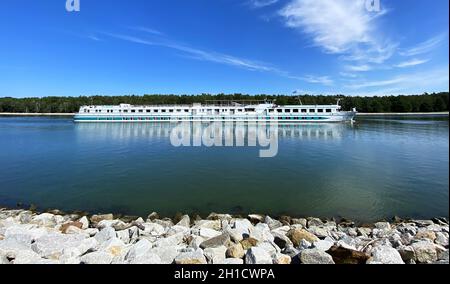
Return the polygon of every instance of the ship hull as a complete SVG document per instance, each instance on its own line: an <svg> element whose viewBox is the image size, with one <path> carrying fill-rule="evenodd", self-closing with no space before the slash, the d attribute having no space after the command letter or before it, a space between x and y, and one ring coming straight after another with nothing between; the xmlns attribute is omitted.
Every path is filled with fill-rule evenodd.
<svg viewBox="0 0 450 284"><path fill-rule="evenodd" d="M165 116L143 115L96 115L78 114L74 116L74 121L78 123L149 123L200 122L255 122L278 123L313 123L336 122L346 122L351 121L355 118L356 112L342 112L331 115L307 115L299 116L295 115L273 116L193 116Z"/></svg>

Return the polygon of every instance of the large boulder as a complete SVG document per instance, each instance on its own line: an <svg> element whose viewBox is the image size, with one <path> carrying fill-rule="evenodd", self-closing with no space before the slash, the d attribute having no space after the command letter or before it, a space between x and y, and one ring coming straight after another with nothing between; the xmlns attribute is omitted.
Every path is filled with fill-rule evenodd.
<svg viewBox="0 0 450 284"><path fill-rule="evenodd" d="M366 253L346 248L338 246L334 246L328 250L327 253L331 255L333 259L336 264L365 264L369 258L370 257Z"/></svg>
<svg viewBox="0 0 450 284"><path fill-rule="evenodd" d="M436 261L438 257L436 249L434 244L429 241L418 241L420 242L416 242L411 245L414 250L416 257L416 261L420 263L431 263Z"/></svg>
<svg viewBox="0 0 450 284"><path fill-rule="evenodd" d="M113 214L104 214L102 215L95 215L91 216L90 221L95 224L96 224L104 220L113 220Z"/></svg>
<svg viewBox="0 0 450 284"><path fill-rule="evenodd" d="M239 243L237 244L232 245L227 249L226 254L226 256L232 258L236 258L240 259L244 257L245 253L245 252L241 244Z"/></svg>
<svg viewBox="0 0 450 284"><path fill-rule="evenodd" d="M313 243L319 241L319 238L313 234L303 229L293 229L289 231L286 236L291 240L294 245L298 247L303 239L311 243Z"/></svg>
<svg viewBox="0 0 450 284"><path fill-rule="evenodd" d="M89 253L81 257L81 263L86 264L111 264L113 260L113 256L110 254L106 252L102 251L97 251L95 252Z"/></svg>
<svg viewBox="0 0 450 284"><path fill-rule="evenodd" d="M180 246L167 246L165 247L156 247L151 249L150 252L157 255L161 259L161 263L164 264L171 264L173 263L175 258L179 255L179 251L184 247Z"/></svg>
<svg viewBox="0 0 450 284"><path fill-rule="evenodd" d="M248 264L273 264L272 258L270 254L262 248L258 247L251 247L247 252L245 256L245 263Z"/></svg>
<svg viewBox="0 0 450 284"><path fill-rule="evenodd" d="M58 259L61 255L63 250L66 248L83 246L83 242L85 242L86 238L84 235L72 235L58 234L54 233L45 235L39 238L32 244L31 248L42 257L49 259Z"/></svg>
<svg viewBox="0 0 450 284"><path fill-rule="evenodd" d="M275 229L283 226L283 225L280 221L273 219L269 216L266 216L265 219L265 223L269 226L270 230L274 230Z"/></svg>
<svg viewBox="0 0 450 284"><path fill-rule="evenodd" d="M226 255L227 247L223 246L218 246L220 247L211 248L207 248L204 250L204 254L206 257L208 263L211 264L218 264L224 261L226 257Z"/></svg>
<svg viewBox="0 0 450 284"><path fill-rule="evenodd" d="M139 241L131 246L125 258L130 263L137 259L141 256L148 253L152 248L153 246L151 242L146 239L142 239Z"/></svg>
<svg viewBox="0 0 450 284"><path fill-rule="evenodd" d="M222 246L229 247L231 243L229 235L225 233L223 233L223 234L207 240L201 243L200 246L203 249L210 248L214 248Z"/></svg>
<svg viewBox="0 0 450 284"><path fill-rule="evenodd" d="M291 257L285 254L278 253L274 256L273 257L273 263L276 264L291 264L292 259L291 258Z"/></svg>
<svg viewBox="0 0 450 284"><path fill-rule="evenodd" d="M321 250L315 248L313 249L306 249L301 251L300 254L300 259L301 263L306 264L332 264L336 263L333 260L332 256Z"/></svg>
<svg viewBox="0 0 450 284"><path fill-rule="evenodd" d="M378 246L373 249L372 253L372 257L367 261L367 264L404 264L404 263L400 254L397 250L391 247L387 246Z"/></svg>
<svg viewBox="0 0 450 284"><path fill-rule="evenodd" d="M116 231L111 227L105 227L105 228L95 235L95 239L100 243L101 243L105 242L109 240L117 237Z"/></svg>
<svg viewBox="0 0 450 284"><path fill-rule="evenodd" d="M192 252L183 252L176 257L174 261L177 264L207 264L207 262L202 250L200 249L199 249Z"/></svg>
<svg viewBox="0 0 450 284"><path fill-rule="evenodd" d="M187 215L183 215L180 220L176 225L181 226L188 228L190 227L190 217Z"/></svg>

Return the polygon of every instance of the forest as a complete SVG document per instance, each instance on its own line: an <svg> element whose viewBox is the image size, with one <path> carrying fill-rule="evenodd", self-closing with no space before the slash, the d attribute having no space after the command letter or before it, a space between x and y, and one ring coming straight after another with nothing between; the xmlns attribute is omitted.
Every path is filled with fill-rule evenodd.
<svg viewBox="0 0 450 284"><path fill-rule="evenodd" d="M223 100L255 100L259 101L270 100L275 101L277 105L308 104L335 104L338 98L344 110L349 110L355 107L359 112L372 113L381 113L396 112L400 113L413 112L436 112L449 111L449 92L442 92L440 93L426 93L419 95L389 96L378 96L370 97L335 95L337 96L311 95L268 95L222 94L214 95L210 94L190 95L167 95L157 94L153 95L103 96L56 97L46 97L38 98L34 97L22 98L16 98L6 97L0 98L0 113L12 112L13 113L73 113L78 112L80 106L89 105L117 105L123 103L135 105L185 104L200 103Z"/></svg>

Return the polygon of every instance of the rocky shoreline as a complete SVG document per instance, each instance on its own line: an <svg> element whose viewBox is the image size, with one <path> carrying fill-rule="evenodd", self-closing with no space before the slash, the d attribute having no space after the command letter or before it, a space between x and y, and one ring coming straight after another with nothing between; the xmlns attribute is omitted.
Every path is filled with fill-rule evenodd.
<svg viewBox="0 0 450 284"><path fill-rule="evenodd" d="M187 215L177 217L173 219L159 217L157 213L152 213L146 218L115 218L112 214L85 216L78 214L65 214L56 210L45 213L37 213L27 210L0 209L0 264L449 264L449 221L445 218L435 218L431 220L402 220L397 218L390 222L380 222L360 226L351 221L322 220L318 218L293 218L286 216L274 219L269 216L254 214L244 218L223 214L212 213L206 219L191 218Z"/></svg>

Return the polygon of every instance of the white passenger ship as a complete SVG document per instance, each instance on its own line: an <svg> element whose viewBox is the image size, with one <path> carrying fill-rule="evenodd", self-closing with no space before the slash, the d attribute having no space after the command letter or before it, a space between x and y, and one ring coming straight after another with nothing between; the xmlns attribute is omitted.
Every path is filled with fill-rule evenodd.
<svg viewBox="0 0 450 284"><path fill-rule="evenodd" d="M357 113L355 108L351 111L341 111L341 107L338 103L334 105L287 105L281 106L271 102L263 102L259 103L251 102L236 102L219 102L202 104L196 103L189 105L158 105L138 106L127 104L121 104L117 106L82 106L74 118L74 122L176 122L181 121L198 122L221 121L234 121L257 122L263 121L272 122L290 123L313 122L335 122L352 121Z"/></svg>

